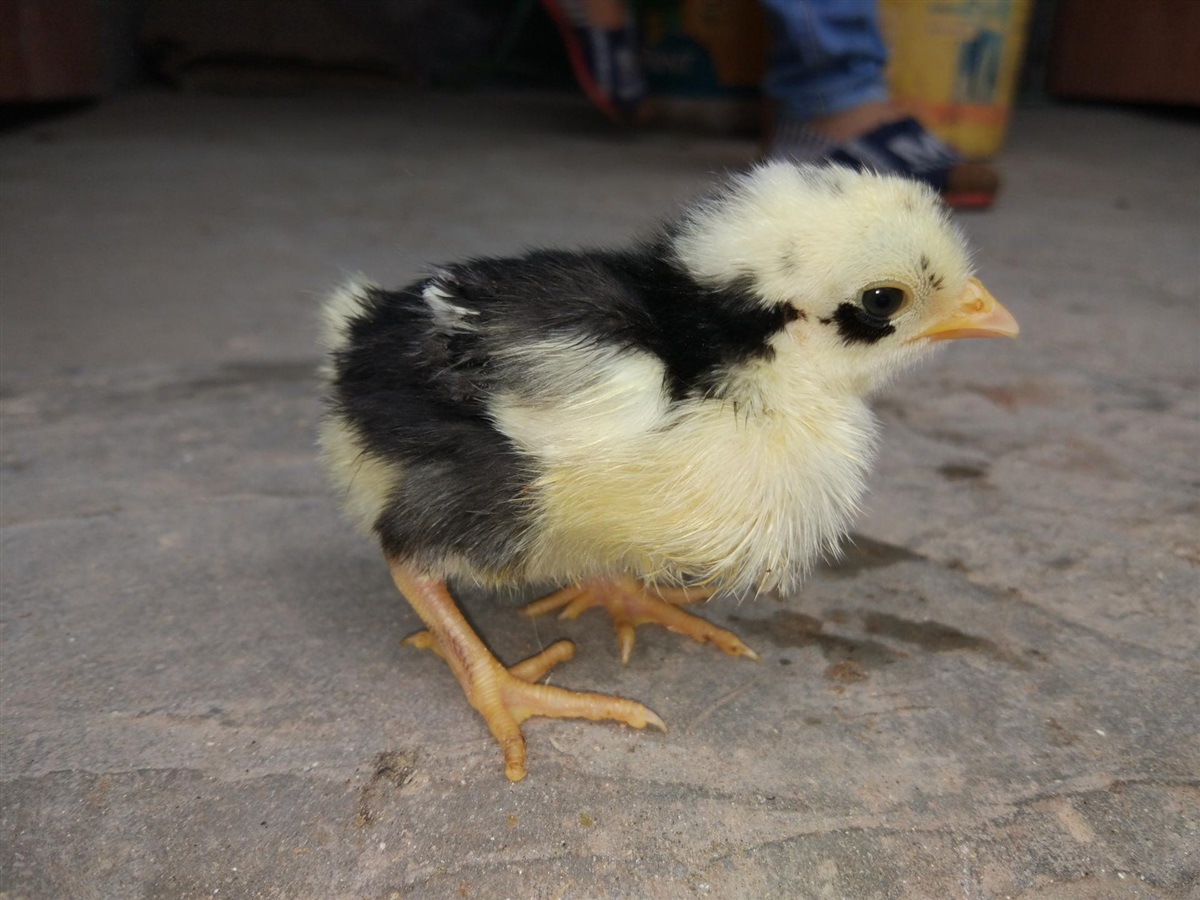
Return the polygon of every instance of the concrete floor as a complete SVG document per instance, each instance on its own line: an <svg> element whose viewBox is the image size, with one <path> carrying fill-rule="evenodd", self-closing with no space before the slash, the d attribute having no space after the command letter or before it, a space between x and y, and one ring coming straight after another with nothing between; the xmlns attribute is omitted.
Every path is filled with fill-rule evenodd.
<svg viewBox="0 0 1200 900"><path fill-rule="evenodd" d="M640 698L669 722L669 735L573 721L528 722L530 777L515 786L503 780L499 753L443 665L396 642L418 626L374 550L342 520L315 466L315 299L347 270L399 284L432 262L541 244L616 243L754 154L751 143L665 134L613 135L574 99L407 94L359 99L246 99L137 95L0 138L3 420L0 897L849 897L1194 898L1200 865L1200 301L1200 132L1195 125L1095 107L1021 111L1002 162L1009 185L995 210L966 218L983 280L1022 320L1022 340L957 345L879 398L886 440L856 548L787 601L715 602L703 614L740 632L765 658L757 665L645 628L625 670L604 617L531 623L512 614L513 598L468 597L467 610L502 659L515 660L564 635L580 645L554 682Z"/></svg>

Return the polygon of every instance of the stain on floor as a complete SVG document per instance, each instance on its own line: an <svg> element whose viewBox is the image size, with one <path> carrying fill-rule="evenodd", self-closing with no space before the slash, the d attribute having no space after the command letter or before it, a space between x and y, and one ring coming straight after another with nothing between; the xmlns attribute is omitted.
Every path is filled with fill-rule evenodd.
<svg viewBox="0 0 1200 900"><path fill-rule="evenodd" d="M870 538L860 534L852 534L845 542L842 556L837 560L823 564L821 571L825 574L841 578L852 577L865 570L881 568L905 562L924 560L923 556L902 546Z"/></svg>
<svg viewBox="0 0 1200 900"><path fill-rule="evenodd" d="M741 631L764 637L780 648L818 647L825 658L833 662L852 660L864 670L873 669L889 664L906 655L903 651L893 650L881 642L870 639L856 639L823 631L824 624L820 619L801 613L783 610L764 620L753 620L731 617Z"/></svg>
<svg viewBox="0 0 1200 900"><path fill-rule="evenodd" d="M872 612L864 614L863 623L866 631L871 634L885 636L938 653L956 651L977 652L1020 669L1029 669L1028 663L1002 648L992 640L969 634L947 625L932 620L920 621L910 620L886 613Z"/></svg>

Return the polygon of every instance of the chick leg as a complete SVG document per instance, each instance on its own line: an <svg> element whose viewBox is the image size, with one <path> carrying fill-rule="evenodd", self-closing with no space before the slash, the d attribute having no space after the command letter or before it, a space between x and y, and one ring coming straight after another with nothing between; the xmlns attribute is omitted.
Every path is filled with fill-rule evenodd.
<svg viewBox="0 0 1200 900"><path fill-rule="evenodd" d="M428 628L409 639L410 645L431 649L446 662L461 685L470 704L481 714L504 754L506 776L513 782L525 777L526 748L520 724L532 716L615 720L641 729L648 724L667 730L659 717L643 705L621 698L593 693L576 692L534 683L558 663L573 656L573 645L566 641L557 642L542 652L510 668L505 668L490 652L468 624L441 580L420 575L398 562L390 562L393 581Z"/></svg>
<svg viewBox="0 0 1200 900"><path fill-rule="evenodd" d="M608 611L618 638L622 664L628 664L635 642L635 627L642 624L655 623L702 643L712 643L729 655L746 656L757 661L760 657L734 634L678 608L683 605L707 599L713 592L694 588L651 588L632 578L621 578L610 580L598 580L570 586L529 604L520 611L524 615L533 617L560 609L559 618L573 619L592 607L603 607Z"/></svg>

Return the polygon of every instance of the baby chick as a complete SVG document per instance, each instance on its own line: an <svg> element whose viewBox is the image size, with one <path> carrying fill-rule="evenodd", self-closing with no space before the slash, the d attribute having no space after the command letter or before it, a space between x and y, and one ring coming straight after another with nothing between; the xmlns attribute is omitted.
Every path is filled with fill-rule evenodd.
<svg viewBox="0 0 1200 900"><path fill-rule="evenodd" d="M446 588L447 578L493 586L552 581L571 585L526 609L530 615L561 608L568 617L599 604L611 613L627 661L635 625L653 621L737 655L754 655L737 637L677 608L719 590L791 590L822 555L835 554L863 493L878 431L864 398L945 338L1017 336L1017 322L973 276L965 242L930 189L900 178L775 162L758 167L687 209L650 240L620 251L536 251L510 259L479 259L449 265L398 291L352 282L326 304L329 404L321 435L325 464L351 518L379 540L396 584L428 628L407 641L442 656L502 747L508 779L526 774L521 721L535 715L615 720L637 727L664 725L646 706L624 699L535 683L574 650L567 640L506 669L466 622Z"/></svg>

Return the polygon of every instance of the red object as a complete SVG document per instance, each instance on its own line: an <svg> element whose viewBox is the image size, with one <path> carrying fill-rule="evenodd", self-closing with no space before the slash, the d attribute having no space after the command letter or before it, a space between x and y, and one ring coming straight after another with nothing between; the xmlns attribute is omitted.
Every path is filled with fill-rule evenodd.
<svg viewBox="0 0 1200 900"><path fill-rule="evenodd" d="M591 103L599 109L613 122L619 124L623 121L611 99L595 80L587 64L577 31L568 18L560 3L555 0L542 0L542 5L557 27L566 50L569 62L578 83Z"/></svg>

